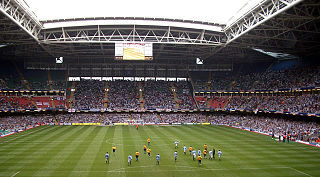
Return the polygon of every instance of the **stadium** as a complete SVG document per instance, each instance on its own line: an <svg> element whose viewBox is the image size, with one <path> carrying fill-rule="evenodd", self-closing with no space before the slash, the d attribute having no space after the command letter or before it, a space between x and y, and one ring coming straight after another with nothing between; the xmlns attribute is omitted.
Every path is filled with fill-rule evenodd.
<svg viewBox="0 0 320 177"><path fill-rule="evenodd" d="M0 7L0 166L0 176L199 176L320 176L320 20L320 2L316 0L203 0L191 2L173 1L104 1L94 0L90 1L0 0Z"/></svg>

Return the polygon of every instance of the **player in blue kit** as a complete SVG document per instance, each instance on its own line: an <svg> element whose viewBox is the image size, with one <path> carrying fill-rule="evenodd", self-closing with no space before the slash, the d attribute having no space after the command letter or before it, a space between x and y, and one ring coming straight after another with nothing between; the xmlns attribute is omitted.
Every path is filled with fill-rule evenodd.
<svg viewBox="0 0 320 177"><path fill-rule="evenodd" d="M132 165L131 164L132 158L131 154L129 154L128 159L128 166Z"/></svg>
<svg viewBox="0 0 320 177"><path fill-rule="evenodd" d="M156 164L159 165L160 159L160 155L158 153L156 156Z"/></svg>
<svg viewBox="0 0 320 177"><path fill-rule="evenodd" d="M193 159L194 161L197 157L196 154L196 150L193 150L193 152L192 150Z"/></svg>
<svg viewBox="0 0 320 177"><path fill-rule="evenodd" d="M174 153L175 163L177 160L177 158L178 154L176 150Z"/></svg>
<svg viewBox="0 0 320 177"><path fill-rule="evenodd" d="M201 150L199 148L198 152L198 156L201 156Z"/></svg>
<svg viewBox="0 0 320 177"><path fill-rule="evenodd" d="M185 155L186 155L186 152L187 148L184 144L183 150Z"/></svg>
<svg viewBox="0 0 320 177"><path fill-rule="evenodd" d="M108 152L105 154L105 158L106 164L109 164L109 158L110 156Z"/></svg>
<svg viewBox="0 0 320 177"><path fill-rule="evenodd" d="M175 145L176 150L178 147L178 143L180 142L176 141L175 142L174 141Z"/></svg>
<svg viewBox="0 0 320 177"><path fill-rule="evenodd" d="M218 150L218 154L219 160L221 160L221 156L222 154L221 150Z"/></svg>

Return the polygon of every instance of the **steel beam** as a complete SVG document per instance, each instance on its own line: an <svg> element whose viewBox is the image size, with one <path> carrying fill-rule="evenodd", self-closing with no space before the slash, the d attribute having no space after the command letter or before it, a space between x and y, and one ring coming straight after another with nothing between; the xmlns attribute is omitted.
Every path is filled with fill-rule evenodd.
<svg viewBox="0 0 320 177"><path fill-rule="evenodd" d="M224 35L222 32L221 34L209 32L202 30L184 30L180 28L176 29L172 27L165 28L161 27L143 28L136 25L122 27L106 26L87 27L82 27L78 29L72 28L60 28L52 30L43 30L43 38L39 40L45 44L62 43L104 43L127 42L135 42L139 43L148 42L163 44L184 44L207 45L222 45L221 39Z"/></svg>
<svg viewBox="0 0 320 177"><path fill-rule="evenodd" d="M263 1L253 8L246 13L234 22L227 26L224 30L225 33L227 37L227 40L226 45L227 45L255 28L260 25L280 14L294 6L303 1L304 0L263 0Z"/></svg>

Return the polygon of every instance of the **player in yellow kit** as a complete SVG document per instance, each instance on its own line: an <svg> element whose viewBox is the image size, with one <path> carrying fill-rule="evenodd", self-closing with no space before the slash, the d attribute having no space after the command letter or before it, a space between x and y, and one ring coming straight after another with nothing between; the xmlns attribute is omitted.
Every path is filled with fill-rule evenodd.
<svg viewBox="0 0 320 177"><path fill-rule="evenodd" d="M151 140L150 138L147 139L148 145L149 146L150 146Z"/></svg>
<svg viewBox="0 0 320 177"><path fill-rule="evenodd" d="M205 143L204 145L204 149L207 150L208 147Z"/></svg>
<svg viewBox="0 0 320 177"><path fill-rule="evenodd" d="M152 149L148 148L147 151L148 156L150 156L151 150Z"/></svg>
<svg viewBox="0 0 320 177"><path fill-rule="evenodd" d="M140 154L137 150L135 154L136 156L136 160L137 162Z"/></svg>
<svg viewBox="0 0 320 177"><path fill-rule="evenodd" d="M201 162L202 158L200 154L198 157L198 161L199 167L201 164Z"/></svg>
<svg viewBox="0 0 320 177"><path fill-rule="evenodd" d="M207 159L207 150L205 149L203 150L204 158Z"/></svg>
<svg viewBox="0 0 320 177"><path fill-rule="evenodd" d="M116 146L113 146L113 148L112 146L113 154L115 154L116 148Z"/></svg>
<svg viewBox="0 0 320 177"><path fill-rule="evenodd" d="M192 152L192 145L191 147L190 145L189 150L190 156Z"/></svg>
<svg viewBox="0 0 320 177"><path fill-rule="evenodd" d="M146 152L147 148L145 144L143 148L144 150L144 154L146 154Z"/></svg>

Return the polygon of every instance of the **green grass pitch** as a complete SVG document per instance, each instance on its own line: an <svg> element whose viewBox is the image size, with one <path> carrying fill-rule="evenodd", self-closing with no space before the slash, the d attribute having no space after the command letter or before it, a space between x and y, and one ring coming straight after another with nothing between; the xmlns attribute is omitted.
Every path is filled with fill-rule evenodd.
<svg viewBox="0 0 320 177"><path fill-rule="evenodd" d="M101 176L176 176L261 176L265 177L270 176L320 176L320 148L295 143L282 143L274 141L267 136L223 126L177 126L173 127L155 126L140 126L138 131L134 126L113 126L109 127L89 126L43 126L0 139L0 176L88 176L92 177ZM188 148L191 144L194 148L203 150L205 142L211 150L214 145L216 150L221 149L223 153L221 161L204 159L201 167L198 166L197 161L193 161L191 156L183 154L182 148L185 143ZM143 146L149 136L151 140L151 158L143 153ZM178 160L174 163L175 140L179 140ZM104 155L108 150L111 155L110 164L106 166ZM156 165L155 154L160 153L161 157L160 166ZM127 157L130 152L133 157L132 165L128 166ZM137 149L140 153L140 159L136 163L134 154ZM116 154L112 155L112 144L117 146Z"/></svg>

